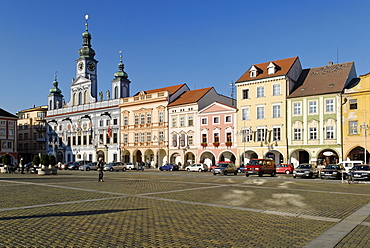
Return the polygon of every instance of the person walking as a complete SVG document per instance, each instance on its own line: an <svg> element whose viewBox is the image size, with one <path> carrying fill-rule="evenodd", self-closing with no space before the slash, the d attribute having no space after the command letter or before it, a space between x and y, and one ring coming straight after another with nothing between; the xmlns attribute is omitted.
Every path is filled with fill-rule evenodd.
<svg viewBox="0 0 370 248"><path fill-rule="evenodd" d="M104 163L102 158L100 157L98 162L97 165L99 173L98 182L104 182L103 179L103 171Z"/></svg>
<svg viewBox="0 0 370 248"><path fill-rule="evenodd" d="M21 156L19 164L21 172L21 174L24 174L24 166L25 166L23 162L23 158Z"/></svg>

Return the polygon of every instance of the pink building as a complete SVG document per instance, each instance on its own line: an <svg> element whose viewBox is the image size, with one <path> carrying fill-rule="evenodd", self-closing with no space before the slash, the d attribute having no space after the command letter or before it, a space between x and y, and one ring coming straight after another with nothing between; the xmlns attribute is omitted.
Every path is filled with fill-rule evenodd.
<svg viewBox="0 0 370 248"><path fill-rule="evenodd" d="M199 161L201 163L205 163L209 166L214 165L221 161L231 161L238 165L241 163L237 159L237 144L236 139L237 133L236 128L237 108L235 107L218 102L214 102L201 110L198 114L199 132L199 145L198 149Z"/></svg>

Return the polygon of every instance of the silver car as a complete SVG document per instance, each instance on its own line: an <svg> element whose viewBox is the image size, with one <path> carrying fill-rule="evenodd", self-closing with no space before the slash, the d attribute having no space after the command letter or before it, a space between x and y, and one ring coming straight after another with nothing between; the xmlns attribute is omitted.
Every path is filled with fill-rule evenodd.
<svg viewBox="0 0 370 248"><path fill-rule="evenodd" d="M314 165L310 164L301 164L296 168L294 169L293 174L293 178L299 177L304 178L302 177L313 178L317 178L319 175L317 168Z"/></svg>
<svg viewBox="0 0 370 248"><path fill-rule="evenodd" d="M83 171L96 170L97 170L97 162L93 162L83 165L79 166L79 170Z"/></svg>
<svg viewBox="0 0 370 248"><path fill-rule="evenodd" d="M105 171L118 171L123 170L121 171L126 171L126 165L124 163L120 162L111 162L113 163L106 164L103 169Z"/></svg>
<svg viewBox="0 0 370 248"><path fill-rule="evenodd" d="M194 164L189 166L188 166L184 169L187 171L196 171L200 172L204 171L204 172L208 171L208 166L205 164Z"/></svg>

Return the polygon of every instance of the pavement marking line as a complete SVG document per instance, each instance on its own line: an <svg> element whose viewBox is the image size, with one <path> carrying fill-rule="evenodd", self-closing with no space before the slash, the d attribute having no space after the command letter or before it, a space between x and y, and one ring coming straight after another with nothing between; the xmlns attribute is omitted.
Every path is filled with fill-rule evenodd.
<svg viewBox="0 0 370 248"><path fill-rule="evenodd" d="M364 220L369 216L370 212L370 203L367 204L337 224L320 235L304 246L304 248L328 247L334 247L345 237L358 225L364 224Z"/></svg>
<svg viewBox="0 0 370 248"><path fill-rule="evenodd" d="M87 202L102 201L107 200L123 198L131 196L119 196L115 197L104 198L94 199L90 199L74 201L62 202L60 202L45 204L34 205L28 206L14 207L10 208L6 208L0 209L1 212L4 211L18 210L25 209L36 208L43 207L60 205L64 205L78 203Z"/></svg>

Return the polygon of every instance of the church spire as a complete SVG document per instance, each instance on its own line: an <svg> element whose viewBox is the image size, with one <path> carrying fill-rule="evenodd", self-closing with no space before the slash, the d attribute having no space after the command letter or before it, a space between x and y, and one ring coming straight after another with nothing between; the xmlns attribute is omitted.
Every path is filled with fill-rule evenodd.
<svg viewBox="0 0 370 248"><path fill-rule="evenodd" d="M83 42L82 47L83 48L79 49L80 58L87 58L94 59L95 53L96 52L92 49L91 42L92 37L91 35L88 31L88 15L85 15L85 21L86 19L85 27L85 31L82 35Z"/></svg>
<svg viewBox="0 0 370 248"><path fill-rule="evenodd" d="M58 88L57 75L57 70L54 75L53 88L48 91L50 91L50 95L59 96L61 95L62 91Z"/></svg>
<svg viewBox="0 0 370 248"><path fill-rule="evenodd" d="M122 78L127 79L128 77L127 73L124 70L124 65L122 59L122 51L119 51L120 55L120 63L118 65L118 69L119 69L114 75L116 79L118 78Z"/></svg>

